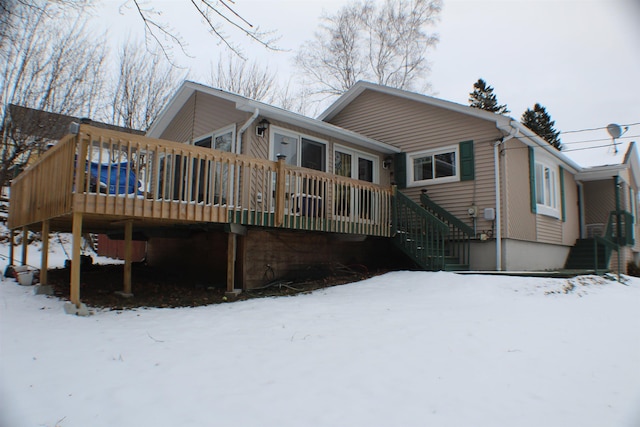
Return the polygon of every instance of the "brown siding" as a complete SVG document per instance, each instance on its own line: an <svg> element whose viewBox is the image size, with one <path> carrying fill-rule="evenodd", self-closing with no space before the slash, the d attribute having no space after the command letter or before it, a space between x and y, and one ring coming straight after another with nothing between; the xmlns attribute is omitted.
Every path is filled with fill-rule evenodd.
<svg viewBox="0 0 640 427"><path fill-rule="evenodd" d="M467 215L467 209L473 205L479 206L479 214L476 226L478 232L492 230L493 223L483 219L483 208L495 208L495 191L493 165L493 144L502 134L492 123L462 114L426 105L418 102L366 90L330 121L334 124L347 128L383 142L394 145L409 153L427 149L455 145L462 141L474 140L475 180L407 188L402 191L417 201L422 189L427 189L430 197L472 227L474 221Z"/></svg>

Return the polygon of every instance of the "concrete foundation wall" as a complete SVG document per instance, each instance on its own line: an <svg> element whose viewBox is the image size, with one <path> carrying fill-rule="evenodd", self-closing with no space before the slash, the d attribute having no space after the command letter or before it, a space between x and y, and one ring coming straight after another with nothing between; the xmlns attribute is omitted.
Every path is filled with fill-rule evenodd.
<svg viewBox="0 0 640 427"><path fill-rule="evenodd" d="M503 266L504 270L513 271L540 271L558 269L563 268L571 247L569 246L558 245L514 240L505 240L503 243Z"/></svg>
<svg viewBox="0 0 640 427"><path fill-rule="evenodd" d="M568 246L540 243L509 239L503 239L502 244L502 267L503 271L540 271L558 269L563 268L570 249ZM484 242L472 242L471 247L471 251L470 270L485 271L496 271L496 253L495 240Z"/></svg>

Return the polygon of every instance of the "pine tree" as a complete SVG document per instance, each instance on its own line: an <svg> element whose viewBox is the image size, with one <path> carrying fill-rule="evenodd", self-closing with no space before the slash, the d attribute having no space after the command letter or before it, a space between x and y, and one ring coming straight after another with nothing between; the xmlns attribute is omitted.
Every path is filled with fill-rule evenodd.
<svg viewBox="0 0 640 427"><path fill-rule="evenodd" d="M496 96L493 92L494 88L486 84L486 83L483 79L479 79L474 85L474 90L469 95L469 103L472 108L477 108L499 114L506 114L510 112L505 105L499 105Z"/></svg>
<svg viewBox="0 0 640 427"><path fill-rule="evenodd" d="M521 123L523 124L554 147L559 150L563 148L559 137L560 131L557 131L554 127L555 121L551 120L550 116L546 111L545 107L537 103L534 106L533 110L528 109L522 114Z"/></svg>

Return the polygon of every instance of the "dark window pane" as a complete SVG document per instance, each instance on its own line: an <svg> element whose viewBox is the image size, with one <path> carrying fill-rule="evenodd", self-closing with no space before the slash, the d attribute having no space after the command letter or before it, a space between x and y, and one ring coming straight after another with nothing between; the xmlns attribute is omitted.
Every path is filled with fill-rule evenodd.
<svg viewBox="0 0 640 427"><path fill-rule="evenodd" d="M301 166L307 168L323 171L326 171L326 152L324 144L302 138L301 157Z"/></svg>
<svg viewBox="0 0 640 427"><path fill-rule="evenodd" d="M373 182L373 161L366 159L358 158L358 179L364 181Z"/></svg>
<svg viewBox="0 0 640 427"><path fill-rule="evenodd" d="M417 181L425 180L429 179L433 179L433 172L432 159L431 155L426 157L418 158L413 159L414 167L414 180Z"/></svg>
<svg viewBox="0 0 640 427"><path fill-rule="evenodd" d="M434 156L435 160L435 169L436 173L435 176L436 178L456 176L455 163L455 151L450 153L437 154Z"/></svg>

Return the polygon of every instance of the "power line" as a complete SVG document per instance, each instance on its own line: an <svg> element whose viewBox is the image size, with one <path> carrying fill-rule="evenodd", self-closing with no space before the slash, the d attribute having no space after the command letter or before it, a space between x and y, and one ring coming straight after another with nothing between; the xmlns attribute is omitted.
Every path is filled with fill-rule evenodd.
<svg viewBox="0 0 640 427"><path fill-rule="evenodd" d="M566 142L562 142L562 145L568 145L585 143L592 142L608 141L612 139L610 138L604 138L600 139L595 139L578 141ZM636 138L640 137L640 133L639 135L622 136L619 138L615 138L618 139L623 139Z"/></svg>
<svg viewBox="0 0 640 427"><path fill-rule="evenodd" d="M585 147L572 149L566 150L561 150L562 153L568 152L579 151L594 149L599 148L609 147L613 147L624 144L622 143L613 143L615 144L597 145L599 146Z"/></svg>
<svg viewBox="0 0 640 427"><path fill-rule="evenodd" d="M561 131L560 134L566 134L583 132L600 130L605 129L609 126L604 126L602 127L592 128L588 128L575 130L565 131ZM629 127L637 125L640 125L640 121L636 123L626 124L620 125L618 126L625 127Z"/></svg>

